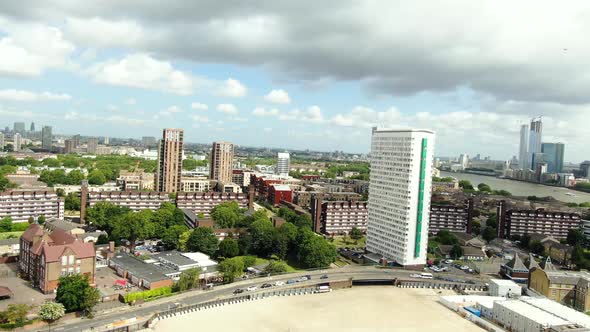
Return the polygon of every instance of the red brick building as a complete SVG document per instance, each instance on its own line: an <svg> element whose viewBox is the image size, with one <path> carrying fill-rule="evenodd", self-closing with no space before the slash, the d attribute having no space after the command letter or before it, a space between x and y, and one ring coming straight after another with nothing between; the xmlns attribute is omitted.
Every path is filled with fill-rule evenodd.
<svg viewBox="0 0 590 332"><path fill-rule="evenodd" d="M285 185L279 185L275 184L270 186L269 190L269 194L268 201L275 206L278 206L281 201L292 202L293 198L293 192L289 186Z"/></svg>

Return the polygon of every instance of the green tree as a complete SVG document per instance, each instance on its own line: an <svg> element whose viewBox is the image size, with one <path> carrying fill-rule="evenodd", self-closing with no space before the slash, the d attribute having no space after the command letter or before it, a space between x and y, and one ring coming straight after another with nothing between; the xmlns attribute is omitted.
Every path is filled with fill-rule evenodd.
<svg viewBox="0 0 590 332"><path fill-rule="evenodd" d="M46 217L44 215L40 215L37 220L37 222L39 225L43 225L46 221Z"/></svg>
<svg viewBox="0 0 590 332"><path fill-rule="evenodd" d="M41 319L47 322L50 328L52 322L53 323L61 318L65 315L65 309L63 304L55 302L48 302L50 301L44 303L40 306L38 314Z"/></svg>
<svg viewBox="0 0 590 332"><path fill-rule="evenodd" d="M283 261L281 261L271 260L267 266L265 267L264 272L274 274L287 272L288 270L288 265Z"/></svg>
<svg viewBox="0 0 590 332"><path fill-rule="evenodd" d="M490 186L484 183L480 183L479 185L478 183L478 190L482 192L492 192L492 190Z"/></svg>
<svg viewBox="0 0 590 332"><path fill-rule="evenodd" d="M109 242L108 236L104 234L101 234L97 239L96 245L101 245L108 244Z"/></svg>
<svg viewBox="0 0 590 332"><path fill-rule="evenodd" d="M102 170L97 169L93 169L89 174L88 179L88 183L92 185L102 185L107 182L107 179L105 175Z"/></svg>
<svg viewBox="0 0 590 332"><path fill-rule="evenodd" d="M464 253L463 248L458 244L454 244L451 249L450 252L450 254L451 258L456 259L463 257Z"/></svg>
<svg viewBox="0 0 590 332"><path fill-rule="evenodd" d="M257 257L255 256L244 256L242 257L244 265L247 269L247 267L252 267L256 265L256 261Z"/></svg>
<svg viewBox="0 0 590 332"><path fill-rule="evenodd" d="M226 202L219 205L212 209L211 216L215 223L217 227L222 228L233 228L237 224L240 219L241 214L237 202Z"/></svg>
<svg viewBox="0 0 590 332"><path fill-rule="evenodd" d="M187 243L189 238L192 233L192 231L188 230L179 235L178 242L178 249L181 251L187 251Z"/></svg>
<svg viewBox="0 0 590 332"><path fill-rule="evenodd" d="M483 231L482 238L488 242L489 242L496 238L497 236L497 229L490 227L488 227L486 226Z"/></svg>
<svg viewBox="0 0 590 332"><path fill-rule="evenodd" d="M244 268L244 264L243 260L239 257L232 258L226 259L219 264L218 269L223 275L224 279L229 282L233 282L236 278L243 274Z"/></svg>
<svg viewBox="0 0 590 332"><path fill-rule="evenodd" d="M350 235L351 239L356 240L358 240L362 238L363 236L363 234L361 230L355 227L353 227L349 235Z"/></svg>
<svg viewBox="0 0 590 332"><path fill-rule="evenodd" d="M453 245L458 243L458 240L456 236L451 233L447 230L441 230L437 233L436 240L438 243L445 245Z"/></svg>
<svg viewBox="0 0 590 332"><path fill-rule="evenodd" d="M12 228L12 218L8 216L6 217L2 217L4 218L0 219L0 232L10 232Z"/></svg>
<svg viewBox="0 0 590 332"><path fill-rule="evenodd" d="M83 311L86 314L91 314L92 308L97 304L100 297L98 290L90 286L88 279L88 276L77 274L69 276L63 276L59 278L59 283L56 294L55 301L62 304L67 312Z"/></svg>
<svg viewBox="0 0 590 332"><path fill-rule="evenodd" d="M212 229L208 227L200 227L194 229L188 239L187 244L187 250L192 251L196 251L204 253L212 257L218 250L219 242Z"/></svg>
<svg viewBox="0 0 590 332"><path fill-rule="evenodd" d="M97 202L97 204L87 210L86 218L89 224L92 224L100 229L106 231L110 235L114 227L114 221L119 218L131 211L129 208L125 207L118 206L108 202Z"/></svg>
<svg viewBox="0 0 590 332"><path fill-rule="evenodd" d="M202 272L200 268L191 268L182 272L179 279L173 287L173 291L184 291L199 287L200 283L200 275Z"/></svg>
<svg viewBox="0 0 590 332"><path fill-rule="evenodd" d="M465 190L474 190L474 188L470 181L466 180L460 180L459 183L459 187L464 189Z"/></svg>
<svg viewBox="0 0 590 332"><path fill-rule="evenodd" d="M472 234L479 235L481 232L481 225L479 221L473 220L471 226L471 230Z"/></svg>
<svg viewBox="0 0 590 332"><path fill-rule="evenodd" d="M250 228L250 234L252 238L252 252L261 257L266 257L270 256L273 252L273 242L275 238L277 230L274 227L270 221L262 220L258 220L253 222Z"/></svg>
<svg viewBox="0 0 590 332"><path fill-rule="evenodd" d="M30 224L34 223L35 220L34 220L33 216L30 216L28 219L28 224Z"/></svg>
<svg viewBox="0 0 590 332"><path fill-rule="evenodd" d="M529 246L530 251L538 255L543 255L544 253L544 249L545 249L542 243L541 242L536 240L537 241L532 241Z"/></svg>
<svg viewBox="0 0 590 332"><path fill-rule="evenodd" d="M308 268L314 268L327 267L336 260L337 254L336 247L327 241L322 237L309 230L304 230L301 235L301 238L299 246L298 255L299 260L302 265Z"/></svg>
<svg viewBox="0 0 590 332"><path fill-rule="evenodd" d="M30 309L29 305L23 304L9 304L6 311L4 313L4 318L11 324L17 324L19 325L25 322L28 313Z"/></svg>
<svg viewBox="0 0 590 332"><path fill-rule="evenodd" d="M116 239L124 238L130 241L132 245L135 244L136 240L142 240L152 238L155 234L155 226L151 221L152 212L148 210L143 210L137 213L133 212L129 212L120 218L115 219L112 235Z"/></svg>
<svg viewBox="0 0 590 332"><path fill-rule="evenodd" d="M80 211L81 206L81 202L80 198L77 193L68 193L65 198L65 209L67 210L76 211Z"/></svg>
<svg viewBox="0 0 590 332"><path fill-rule="evenodd" d="M239 254L239 250L238 241L235 240L230 237L226 237L219 243L219 247L218 256L228 258L234 257L238 255Z"/></svg>
<svg viewBox="0 0 590 332"><path fill-rule="evenodd" d="M574 246L578 245L583 246L585 241L585 237L581 230L577 229L569 229L568 234L566 239L568 244L572 246Z"/></svg>
<svg viewBox="0 0 590 332"><path fill-rule="evenodd" d="M65 184L73 185L77 185L81 183L81 181L85 179L85 177L83 173L79 170L72 170L67 174Z"/></svg>
<svg viewBox="0 0 590 332"><path fill-rule="evenodd" d="M165 229L162 235L162 241L166 249L170 250L179 248L179 242L181 234L187 231L189 229L184 225L174 225L166 229Z"/></svg>
<svg viewBox="0 0 590 332"><path fill-rule="evenodd" d="M497 230L498 224L497 215L494 213L493 213L487 218L486 222L486 226L489 227L496 228Z"/></svg>

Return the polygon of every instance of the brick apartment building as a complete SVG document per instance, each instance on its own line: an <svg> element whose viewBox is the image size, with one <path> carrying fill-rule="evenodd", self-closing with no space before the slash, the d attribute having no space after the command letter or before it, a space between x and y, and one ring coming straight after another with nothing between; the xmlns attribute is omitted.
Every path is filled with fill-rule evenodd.
<svg viewBox="0 0 590 332"><path fill-rule="evenodd" d="M27 222L31 216L36 220L39 216L44 216L47 218L63 219L64 215L64 199L58 196L55 191L8 191L0 193L0 218L7 217L11 217L14 222Z"/></svg>
<svg viewBox="0 0 590 332"><path fill-rule="evenodd" d="M139 211L148 209L152 210L156 210L160 207L162 203L172 201L168 194L164 192L150 192L128 191L124 192L116 191L111 192L88 192L88 206L91 207L102 201L111 203L120 206L127 207L134 211Z"/></svg>
<svg viewBox="0 0 590 332"><path fill-rule="evenodd" d="M498 224L498 238L509 238L513 235L533 234L536 233L546 235L550 235L557 239L565 239L570 229L581 229L583 221L579 214L556 211L547 211L543 209L530 210L508 209L506 201L500 201L497 206Z"/></svg>
<svg viewBox="0 0 590 332"><path fill-rule="evenodd" d="M331 235L348 234L354 227L366 233L368 216L367 202L335 201L330 201L321 203L321 208L315 216L314 224L320 225L320 230L322 233Z"/></svg>
<svg viewBox="0 0 590 332"><path fill-rule="evenodd" d="M249 204L249 199L248 194L240 193L220 193L216 192L206 193L182 193L177 193L176 202L176 206L180 209L186 209L190 210L197 215L202 212L205 217L209 217L211 210L216 206L224 202L228 202L233 201L237 202L240 208L248 208Z"/></svg>
<svg viewBox="0 0 590 332"><path fill-rule="evenodd" d="M24 278L31 281L33 287L40 289L45 294L55 291L58 286L58 279L62 276L76 274L82 274L88 276L90 283L93 285L96 268L95 251L93 243L86 243L75 236L61 229L57 228L50 231L37 224L31 224L27 230L23 233L20 239L19 271Z"/></svg>
<svg viewBox="0 0 590 332"><path fill-rule="evenodd" d="M269 192L269 196L268 201L274 206L278 206L281 201L292 202L293 198L293 193L291 189L288 185L275 185L270 185Z"/></svg>
<svg viewBox="0 0 590 332"><path fill-rule="evenodd" d="M326 193L319 191L295 191L294 194L293 202L302 207L307 208L311 207L312 202L318 194L323 196L323 200L330 201L359 201L362 199L362 195L352 192L340 192Z"/></svg>
<svg viewBox="0 0 590 332"><path fill-rule="evenodd" d="M431 203L430 213L429 230L429 234L435 234L442 230L446 230L453 232L463 233L465 232L470 233L473 216L474 203L472 199L468 199L462 204L452 205L454 204L443 204Z"/></svg>

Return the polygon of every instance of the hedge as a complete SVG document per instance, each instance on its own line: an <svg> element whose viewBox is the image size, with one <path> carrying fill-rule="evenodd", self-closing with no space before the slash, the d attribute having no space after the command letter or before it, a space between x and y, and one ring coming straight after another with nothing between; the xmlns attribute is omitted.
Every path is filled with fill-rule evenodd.
<svg viewBox="0 0 590 332"><path fill-rule="evenodd" d="M165 286L167 287L163 287L155 289L138 292L129 293L124 295L124 303L131 303L140 300L146 301L154 298L167 295L172 294L172 290L170 286Z"/></svg>

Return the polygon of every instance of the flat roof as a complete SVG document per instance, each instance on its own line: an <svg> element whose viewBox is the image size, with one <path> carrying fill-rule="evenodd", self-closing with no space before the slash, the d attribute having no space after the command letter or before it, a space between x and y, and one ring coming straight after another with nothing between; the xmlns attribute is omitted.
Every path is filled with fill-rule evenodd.
<svg viewBox="0 0 590 332"><path fill-rule="evenodd" d="M373 127L373 132L382 132L380 133L386 132L399 133L418 132L422 132L426 133L435 134L436 133L432 130L428 129L415 129L411 128L401 129L393 129L383 128Z"/></svg>
<svg viewBox="0 0 590 332"><path fill-rule="evenodd" d="M177 266L182 269L184 267L194 265L198 265L198 262L180 254L178 251L166 251L162 252L152 255L151 257L163 263L169 263Z"/></svg>
<svg viewBox="0 0 590 332"><path fill-rule="evenodd" d="M559 303L545 298L529 298L527 299L523 299L523 301L529 304L546 312L561 318L570 322L575 323L587 328L590 328L590 317L583 313L575 310Z"/></svg>
<svg viewBox="0 0 590 332"><path fill-rule="evenodd" d="M150 264L140 260L130 255L123 254L125 255L118 255L112 258L110 261L131 273L132 275L150 282L153 282L170 279L165 274L175 271L174 270L166 268L160 265Z"/></svg>
<svg viewBox="0 0 590 332"><path fill-rule="evenodd" d="M497 305L506 308L535 322L536 323L547 326L564 325L570 324L571 322L558 317L544 310L538 308L526 302L518 300L507 300L505 301L497 301L494 303L494 307Z"/></svg>
<svg viewBox="0 0 590 332"><path fill-rule="evenodd" d="M503 279L491 279L490 282L498 285L509 286L516 286L520 287L518 284L511 280Z"/></svg>

